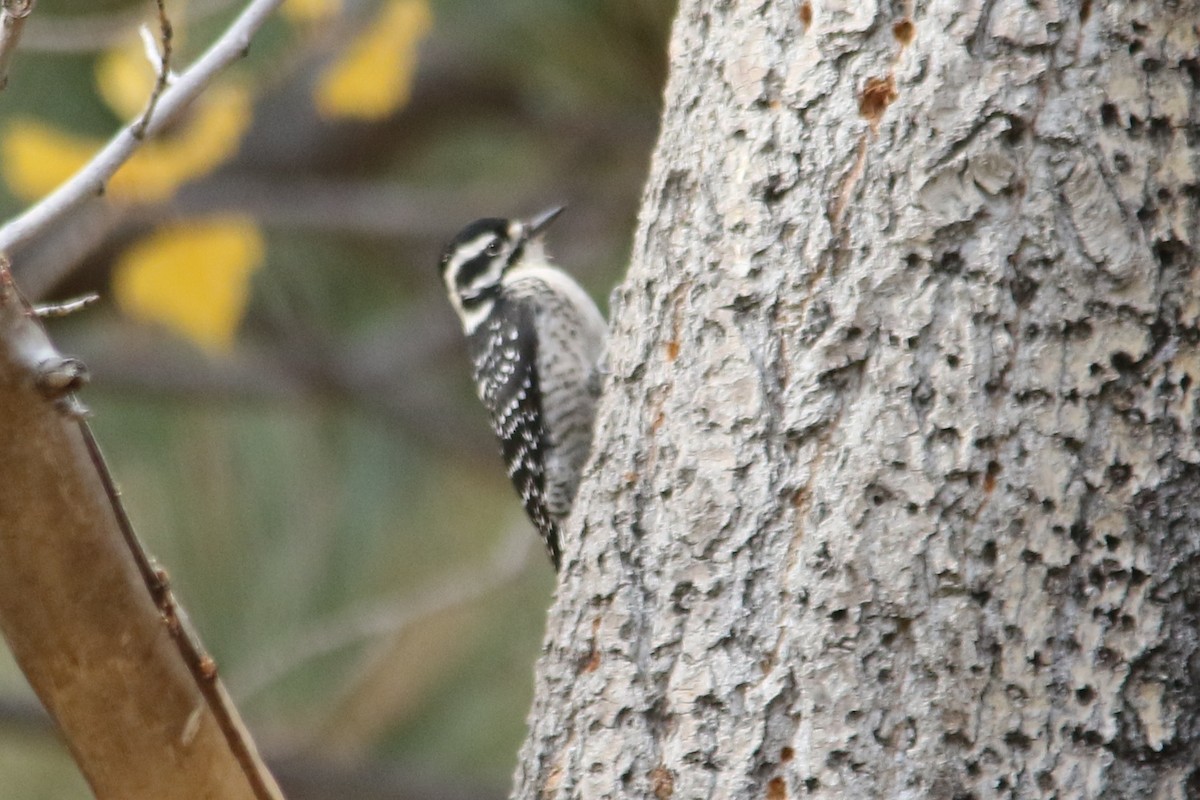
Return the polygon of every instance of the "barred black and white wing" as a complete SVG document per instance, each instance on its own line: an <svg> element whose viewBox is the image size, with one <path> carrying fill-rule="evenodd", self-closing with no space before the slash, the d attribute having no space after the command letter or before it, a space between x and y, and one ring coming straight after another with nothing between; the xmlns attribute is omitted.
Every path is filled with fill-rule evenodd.
<svg viewBox="0 0 1200 800"><path fill-rule="evenodd" d="M521 499L527 513L540 535L556 570L560 567L561 551L558 520L547 508L545 458L550 445L543 414L537 366L538 362L535 309L522 299L501 297L497 299L490 315L468 338L474 378L480 398L490 414L495 434L500 441L509 476Z"/></svg>

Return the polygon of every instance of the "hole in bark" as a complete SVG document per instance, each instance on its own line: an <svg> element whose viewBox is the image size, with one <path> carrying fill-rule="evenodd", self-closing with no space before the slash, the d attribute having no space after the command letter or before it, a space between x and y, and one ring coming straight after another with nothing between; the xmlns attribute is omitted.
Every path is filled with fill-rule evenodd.
<svg viewBox="0 0 1200 800"><path fill-rule="evenodd" d="M1080 22L1083 23L1089 19L1091 11L1091 0L1084 0L1081 4L1079 14Z"/></svg>
<svg viewBox="0 0 1200 800"><path fill-rule="evenodd" d="M1113 156L1113 160L1114 168L1119 172L1123 174L1129 172L1130 168L1130 160L1127 155L1122 152L1116 152Z"/></svg>
<svg viewBox="0 0 1200 800"><path fill-rule="evenodd" d="M1128 482L1131 477L1132 471L1130 465L1121 463L1114 463L1109 466L1106 471L1106 478L1115 486L1121 486ZM1112 537L1106 537L1106 545L1108 539Z"/></svg>
<svg viewBox="0 0 1200 800"><path fill-rule="evenodd" d="M1164 65L1164 61L1154 58L1148 57L1142 60L1141 66L1142 70L1148 73L1154 73L1160 71Z"/></svg>
<svg viewBox="0 0 1200 800"><path fill-rule="evenodd" d="M1128 51L1131 55L1135 55L1143 49L1142 41L1138 40L1133 40L1128 46Z"/></svg>
<svg viewBox="0 0 1200 800"><path fill-rule="evenodd" d="M1110 359L1110 363L1119 373L1126 374L1130 374L1135 372L1137 367L1135 359L1128 353L1124 351L1118 351L1111 354Z"/></svg>
<svg viewBox="0 0 1200 800"><path fill-rule="evenodd" d="M960 360L958 356L952 354L948 354L945 359L947 365L952 368L956 368L960 365Z"/></svg>
<svg viewBox="0 0 1200 800"><path fill-rule="evenodd" d="M1040 553L1029 549L1022 550L1021 557L1023 563L1031 565L1042 561L1042 557Z"/></svg>
<svg viewBox="0 0 1200 800"><path fill-rule="evenodd" d="M878 683L883 684L890 682L892 675L892 670L885 668L878 671L876 678Z"/></svg>
<svg viewBox="0 0 1200 800"><path fill-rule="evenodd" d="M1055 784L1053 777L1049 771L1041 771L1037 773L1036 781L1039 789L1046 793L1053 788Z"/></svg>
<svg viewBox="0 0 1200 800"><path fill-rule="evenodd" d="M916 348L919 342L919 338L915 336L911 336L906 339L906 344L907 348L911 350Z"/></svg>
<svg viewBox="0 0 1200 800"><path fill-rule="evenodd" d="M1093 730L1086 730L1078 726L1071 731L1071 739L1076 743L1082 743L1091 746L1100 746L1103 742L1103 738L1099 733Z"/></svg>
<svg viewBox="0 0 1200 800"><path fill-rule="evenodd" d="M820 788L820 782L818 778L814 777L810 777L804 780L805 789L811 794Z"/></svg>
<svg viewBox="0 0 1200 800"><path fill-rule="evenodd" d="M1135 625L1135 620L1131 615L1126 614L1119 616L1118 624L1123 631L1128 631L1133 629Z"/></svg>
<svg viewBox="0 0 1200 800"><path fill-rule="evenodd" d="M1189 254L1190 248L1184 243L1176 239L1157 241L1153 247L1153 252L1158 263L1164 268L1174 268L1189 263Z"/></svg>
<svg viewBox="0 0 1200 800"><path fill-rule="evenodd" d="M1098 363L1094 362L1089 365L1088 371L1090 376L1097 376L1101 374L1105 369Z"/></svg>
<svg viewBox="0 0 1200 800"><path fill-rule="evenodd" d="M915 269L920 265L922 260L918 254L914 253L907 254L904 259L905 266L910 269Z"/></svg>
<svg viewBox="0 0 1200 800"><path fill-rule="evenodd" d="M950 251L943 255L936 263L935 271L944 272L950 274L957 274L962 271L963 260L960 254L955 251Z"/></svg>
<svg viewBox="0 0 1200 800"><path fill-rule="evenodd" d="M829 614L830 620L834 622L843 622L847 617L848 613L846 609L836 609Z"/></svg>
<svg viewBox="0 0 1200 800"><path fill-rule="evenodd" d="M1045 513L1050 513L1056 509L1056 504L1052 498L1045 498L1040 501L1040 508Z"/></svg>
<svg viewBox="0 0 1200 800"><path fill-rule="evenodd" d="M969 761L965 763L965 770L968 776L977 778L981 771L977 761Z"/></svg>
<svg viewBox="0 0 1200 800"><path fill-rule="evenodd" d="M1106 535L1104 540L1106 548L1111 552L1116 550L1120 543L1120 538L1110 534L1111 535Z"/></svg>
<svg viewBox="0 0 1200 800"><path fill-rule="evenodd" d="M1145 127L1144 122L1138 115L1130 114L1128 124L1128 129L1129 133L1132 138L1138 138L1142 135L1144 127Z"/></svg>
<svg viewBox="0 0 1200 800"><path fill-rule="evenodd" d="M996 460L992 460L987 463L983 489L989 493L993 491L995 487L997 478L1001 472L1001 465ZM994 559L994 543L988 543L993 545L993 561Z"/></svg>
<svg viewBox="0 0 1200 800"><path fill-rule="evenodd" d="M1172 132L1172 126L1169 120L1164 117L1156 116L1150 118L1149 127L1149 135L1153 138L1164 139L1169 137Z"/></svg>
<svg viewBox="0 0 1200 800"><path fill-rule="evenodd" d="M1149 573L1135 567L1130 570L1130 582L1131 586L1137 586L1145 582L1149 577Z"/></svg>
<svg viewBox="0 0 1200 800"><path fill-rule="evenodd" d="M1119 113L1116 105L1110 102L1105 102L1100 107L1100 115L1102 123L1107 126L1115 126L1119 124Z"/></svg>
<svg viewBox="0 0 1200 800"><path fill-rule="evenodd" d="M1193 381L1189 374L1184 374L1179 381L1179 386L1182 392L1187 393Z"/></svg>
<svg viewBox="0 0 1200 800"><path fill-rule="evenodd" d="M985 563L990 564L995 564L997 557L997 548L995 543L992 539L984 543L980 556Z"/></svg>
<svg viewBox="0 0 1200 800"><path fill-rule="evenodd" d="M1063 323L1063 337L1075 340L1085 340L1089 338L1093 335L1093 327L1087 318L1076 320L1069 320Z"/></svg>
<svg viewBox="0 0 1200 800"><path fill-rule="evenodd" d="M1099 647L1095 652L1096 663L1101 666L1108 668L1115 666L1121 662L1121 656L1114 650L1107 647Z"/></svg>
<svg viewBox="0 0 1200 800"><path fill-rule="evenodd" d="M989 590L984 589L980 589L971 592L970 595L973 601L982 606L986 606L992 596Z"/></svg>
<svg viewBox="0 0 1200 800"><path fill-rule="evenodd" d="M1009 127L1000 134L1000 138L1003 143L1011 147L1017 146L1023 143L1024 139L1024 135L1028 127L1027 123L1023 118L1013 115L1008 115L1006 118Z"/></svg>
<svg viewBox="0 0 1200 800"><path fill-rule="evenodd" d="M1135 213L1139 221L1144 227L1151 227L1157 219L1158 213L1157 207L1148 204L1143 206Z"/></svg>
<svg viewBox="0 0 1200 800"><path fill-rule="evenodd" d="M1071 525L1070 532L1070 537L1075 544L1081 548L1090 540L1090 532L1082 522L1077 521Z"/></svg>
<svg viewBox="0 0 1200 800"><path fill-rule="evenodd" d="M852 326L845 330L845 337L847 341L852 341L862 336L862 329L856 326Z"/></svg>
<svg viewBox="0 0 1200 800"><path fill-rule="evenodd" d="M1083 705L1087 705L1093 702L1095 696L1095 692L1091 686L1086 686L1086 685L1076 690L1075 694L1078 702Z"/></svg>

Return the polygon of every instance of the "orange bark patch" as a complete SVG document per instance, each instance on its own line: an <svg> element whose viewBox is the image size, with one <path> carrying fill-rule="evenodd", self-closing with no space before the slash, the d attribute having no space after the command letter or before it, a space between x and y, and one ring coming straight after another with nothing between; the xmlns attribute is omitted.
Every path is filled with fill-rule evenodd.
<svg viewBox="0 0 1200 800"><path fill-rule="evenodd" d="M660 765L653 770L650 775L652 783L654 796L659 800L665 800L673 795L674 788L673 781L673 775L670 770L664 766Z"/></svg>
<svg viewBox="0 0 1200 800"><path fill-rule="evenodd" d="M877 127L886 109L898 96L894 76L890 74L883 78L873 77L868 79L859 98L859 107L860 115L869 121L873 130Z"/></svg>
<svg viewBox="0 0 1200 800"><path fill-rule="evenodd" d="M800 19L806 30L811 26L813 18L813 10L810 2L804 2L800 5L799 12Z"/></svg>
<svg viewBox="0 0 1200 800"><path fill-rule="evenodd" d="M786 783L782 777L777 777L769 781L767 787L767 800L786 800L787 796Z"/></svg>
<svg viewBox="0 0 1200 800"><path fill-rule="evenodd" d="M911 19L906 18L894 23L892 29L894 35L901 45L906 47L912 42L915 37L915 26Z"/></svg>
<svg viewBox="0 0 1200 800"><path fill-rule="evenodd" d="M676 340L671 340L666 343L665 347L667 360L670 362L674 362L678 357L680 349L680 343Z"/></svg>

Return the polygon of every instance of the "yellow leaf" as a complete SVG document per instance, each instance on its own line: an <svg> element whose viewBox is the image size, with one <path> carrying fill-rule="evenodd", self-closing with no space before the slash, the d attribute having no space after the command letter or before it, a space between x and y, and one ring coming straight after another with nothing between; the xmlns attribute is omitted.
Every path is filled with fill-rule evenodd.
<svg viewBox="0 0 1200 800"><path fill-rule="evenodd" d="M332 16L341 10L342 4L341 0L286 0L281 9L283 15L290 20L297 23L308 23L317 22Z"/></svg>
<svg viewBox="0 0 1200 800"><path fill-rule="evenodd" d="M98 91L107 104L123 119L134 119L143 112L151 94L157 78L155 70L147 59L145 53L140 48L123 48L106 52L97 62L94 71Z"/></svg>
<svg viewBox="0 0 1200 800"><path fill-rule="evenodd" d="M350 46L345 54L326 69L314 89L314 101L319 112L327 118L348 117L372 120L385 118L403 106L409 98L416 65L417 46L432 25L432 15L427 0L390 0L379 16Z"/></svg>
<svg viewBox="0 0 1200 800"><path fill-rule="evenodd" d="M249 294L249 277L262 263L265 247L261 233L250 218L226 217L161 228L128 248L119 259L113 275L113 293L117 303L125 313L137 320L165 325L210 351L228 350L245 309Z"/></svg>
<svg viewBox="0 0 1200 800"><path fill-rule="evenodd" d="M209 90L198 102L190 118L169 136L148 142L113 176L107 188L109 196L115 199L138 202L160 201L169 198L183 183L208 173L234 154L251 120L251 102L248 93L240 87L225 86ZM101 140L67 133L33 119L19 119L11 123L0 141L1 169L7 183L15 195L24 200L34 200L48 193L82 166L103 144Z"/></svg>

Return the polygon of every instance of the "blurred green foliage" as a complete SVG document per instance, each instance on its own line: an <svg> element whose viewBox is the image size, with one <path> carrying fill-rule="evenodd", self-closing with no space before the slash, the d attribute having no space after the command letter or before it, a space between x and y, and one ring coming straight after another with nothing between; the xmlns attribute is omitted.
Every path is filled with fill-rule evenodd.
<svg viewBox="0 0 1200 800"><path fill-rule="evenodd" d="M441 243L475 216L525 214L564 200L572 207L550 236L550 248L601 300L622 274L656 126L672 4L650 0L484 3L452 0L433 3L434 30L421 46L412 101L391 118L375 123L321 120L312 109L310 89L320 71L370 18L377 4L347 0L342 15L306 28L275 21L235 71L255 90L255 121L237 157L158 207L108 207L99 228L65 225L13 257L18 278L46 297L108 289L109 274L125 247L161 223L232 212L258 219L269 245L232 353L203 353L171 333L127 321L111 304L53 325L52 334L93 368L94 380L84 397L138 533L165 568L265 752L304 755L348 765L419 765L422 774L503 794L523 732L553 574L511 490L468 380L466 358L434 266ZM101 52L73 40L61 14L128 17L135 3L39 1L37 23L15 61L10 88L0 95L0 137L13 115L30 114L72 132L108 136L120 122L97 97L91 68ZM0 719L0 786L8 799L87 796L59 745L15 719ZM215 0L168 4L179 35L178 69L212 40L240 6ZM423 600L460 584L466 591L492 577L515 528L529 552L522 565L479 598L406 619ZM298 657L305 644L390 608L400 634L360 637ZM27 691L10 661L0 667L0 693L19 700ZM0 192L0 213L13 214L22 204Z"/></svg>

